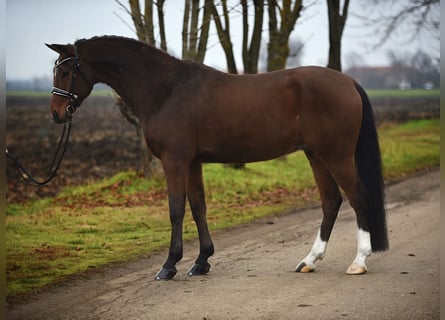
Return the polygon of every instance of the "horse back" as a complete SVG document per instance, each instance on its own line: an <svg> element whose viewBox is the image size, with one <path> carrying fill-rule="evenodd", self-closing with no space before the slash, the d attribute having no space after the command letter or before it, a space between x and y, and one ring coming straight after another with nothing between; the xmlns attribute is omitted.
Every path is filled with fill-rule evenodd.
<svg viewBox="0 0 445 320"><path fill-rule="evenodd" d="M175 95L163 122L168 130L169 139L174 143L180 143L177 147L183 149L188 146L190 156L203 162L250 162L272 159L308 146L318 144L324 140L328 143L332 134L347 126L358 132L359 125L356 129L354 123L356 117L361 115L361 110L354 105L358 101L355 96L356 92L352 80L341 73L318 67L305 67L255 75L229 75L222 73L211 74L207 76L201 75ZM348 136L351 130L347 130L343 135Z"/></svg>

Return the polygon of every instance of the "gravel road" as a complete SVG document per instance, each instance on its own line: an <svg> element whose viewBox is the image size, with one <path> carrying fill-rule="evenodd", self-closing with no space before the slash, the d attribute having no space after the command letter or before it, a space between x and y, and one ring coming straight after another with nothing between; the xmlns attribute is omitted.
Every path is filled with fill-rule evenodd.
<svg viewBox="0 0 445 320"><path fill-rule="evenodd" d="M106 268L82 275L8 306L7 319L212 319L414 319L439 319L439 287L440 185L439 170L435 169L388 186L386 190L390 247L389 251L371 256L368 260L369 273L361 276L349 276L344 273L355 256L355 218L351 209L344 203L334 229L326 256L318 265L316 272L309 274L301 274L293 272L296 265L309 251L318 228L321 216L320 208L290 212L277 217L261 220L249 225L214 234L216 253L209 261L213 267L207 276L190 278L186 274L197 253L197 241L189 241L185 247L185 257L178 265L178 274L172 282L158 282L153 280L167 253L130 263Z"/></svg>

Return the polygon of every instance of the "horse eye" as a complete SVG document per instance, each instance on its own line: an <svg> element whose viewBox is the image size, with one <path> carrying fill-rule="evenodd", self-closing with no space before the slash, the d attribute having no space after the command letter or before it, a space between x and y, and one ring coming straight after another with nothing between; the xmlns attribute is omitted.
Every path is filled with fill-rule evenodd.
<svg viewBox="0 0 445 320"><path fill-rule="evenodd" d="M61 75L62 75L62 78L66 78L64 77L68 76L69 72L67 71L63 71Z"/></svg>

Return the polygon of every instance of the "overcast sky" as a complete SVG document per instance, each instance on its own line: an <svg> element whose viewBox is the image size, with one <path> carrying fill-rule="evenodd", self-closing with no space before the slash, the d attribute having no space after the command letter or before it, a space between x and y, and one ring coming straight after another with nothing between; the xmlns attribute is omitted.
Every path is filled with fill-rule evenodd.
<svg viewBox="0 0 445 320"><path fill-rule="evenodd" d="M43 44L45 43L72 43L78 39L101 35L116 35L136 38L132 23L127 13L113 0L6 0L7 25L6 42L6 80L18 80L44 76L51 77L53 62L58 57ZM423 37L422 41L412 41L404 44L391 42L376 50L369 49L377 38L371 36L372 30L363 27L363 21L355 17L367 11L362 6L368 2L361 0L351 0L350 13L345 30L342 45L344 67L348 65L347 56L353 51L368 65L383 65L388 63L387 54L389 49L402 50L410 53L421 47L429 48L436 40ZM304 10L294 31L297 37L305 43L302 61L302 65L326 65L328 53L328 24L325 0L312 0L305 3L314 3ZM169 50L177 56L181 54L181 37L183 0L167 0L165 6L166 31ZM226 65L224 55L221 49L215 31L211 30L205 64L224 70ZM235 45L235 54L238 61L238 67L242 66L241 60L241 18L233 18L231 22L231 30ZM263 33L263 38L267 38L267 29ZM122 0L126 5L128 0Z"/></svg>

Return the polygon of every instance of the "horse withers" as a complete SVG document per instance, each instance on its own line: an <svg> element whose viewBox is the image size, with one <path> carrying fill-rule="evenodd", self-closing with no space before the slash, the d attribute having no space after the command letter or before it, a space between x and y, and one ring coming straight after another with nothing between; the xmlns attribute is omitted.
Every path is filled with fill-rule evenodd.
<svg viewBox="0 0 445 320"><path fill-rule="evenodd" d="M188 275L201 275L209 272L208 258L214 254L214 246L207 225L205 196L202 174L202 163L245 163L273 159L298 150L303 150L310 162L322 202L323 218L311 251L296 267L296 272L313 272L317 261L322 259L342 200L341 187L357 215L357 255L346 272L350 274L362 274L367 271L366 258L374 251L385 251L388 245L380 153L376 129L370 102L364 90L351 78L337 71L320 67L304 67L254 75L230 75L195 62L179 60L156 48L132 39L110 36L79 40L67 45L53 44L47 46L59 54L54 70L54 86L50 109L54 121L60 123L71 120L75 111L91 92L94 84L99 82L107 84L117 92L141 122L149 149L161 160L166 175L171 226L171 239L168 258L156 276L158 280L170 280L177 272L175 265L183 256L183 221L187 198L199 233L200 253Z"/></svg>

